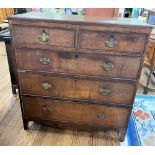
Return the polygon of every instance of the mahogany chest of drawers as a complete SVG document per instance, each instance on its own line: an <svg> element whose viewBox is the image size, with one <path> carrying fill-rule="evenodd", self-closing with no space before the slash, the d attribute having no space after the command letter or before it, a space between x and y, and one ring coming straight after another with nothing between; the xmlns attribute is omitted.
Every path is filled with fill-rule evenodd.
<svg viewBox="0 0 155 155"><path fill-rule="evenodd" d="M120 140L123 141L124 139L135 95L138 82L142 68L145 51L148 40L152 27L138 20L126 19L103 19L80 16L54 15L49 15L41 13L26 13L9 17L10 27L18 77L19 92L24 126L27 130L29 121L36 121L44 124L62 128L86 129L91 130L109 129L116 130L120 133Z"/></svg>

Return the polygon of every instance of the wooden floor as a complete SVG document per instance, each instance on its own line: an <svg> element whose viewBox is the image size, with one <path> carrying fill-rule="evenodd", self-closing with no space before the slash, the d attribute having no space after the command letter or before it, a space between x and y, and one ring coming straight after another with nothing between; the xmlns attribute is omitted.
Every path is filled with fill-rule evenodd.
<svg viewBox="0 0 155 155"><path fill-rule="evenodd" d="M4 44L0 43L0 146L4 145L8 146L13 145L20 145L18 146L27 145L39 145L52 146L59 145L64 146L62 145L68 146L72 145L75 146L84 146L103 145L101 146L108 145L120 145L119 142L118 137L118 133L113 131L107 132L102 131L98 132L89 132L75 131L58 129L50 127L42 126L38 124L31 122L29 124L30 128L31 129L27 131L23 130L22 118L21 117L21 112L19 104L19 100L18 96L13 96L11 90L11 86L9 73L8 68L7 59L5 51L5 47Z"/></svg>
<svg viewBox="0 0 155 155"><path fill-rule="evenodd" d="M12 106L14 103L15 105L15 99L12 94L11 87L11 85L8 65L5 49L5 44L0 42L0 121L1 121L8 111Z"/></svg>

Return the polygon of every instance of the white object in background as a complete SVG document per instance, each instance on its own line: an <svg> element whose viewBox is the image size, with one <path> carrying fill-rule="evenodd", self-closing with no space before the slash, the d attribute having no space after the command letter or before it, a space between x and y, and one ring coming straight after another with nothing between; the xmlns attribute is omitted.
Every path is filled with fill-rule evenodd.
<svg viewBox="0 0 155 155"><path fill-rule="evenodd" d="M124 17L124 13L125 9L124 8L120 8L118 13L118 17L122 17L123 18Z"/></svg>

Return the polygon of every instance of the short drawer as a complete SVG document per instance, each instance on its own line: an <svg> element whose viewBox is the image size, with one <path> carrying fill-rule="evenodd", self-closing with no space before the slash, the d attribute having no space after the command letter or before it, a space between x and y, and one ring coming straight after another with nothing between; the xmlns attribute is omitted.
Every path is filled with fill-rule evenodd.
<svg viewBox="0 0 155 155"><path fill-rule="evenodd" d="M22 100L24 112L24 117L37 118L44 120L53 120L64 121L80 123L93 124L104 126L121 127L125 127L126 123L129 113L129 109L124 108L120 108L104 106L87 104L82 104L75 102L64 101L58 100L51 100L45 99L47 100L32 98L24 97Z"/></svg>
<svg viewBox="0 0 155 155"><path fill-rule="evenodd" d="M61 98L71 98L76 99L104 101L107 102L127 104L131 104L132 98L134 91L134 84L131 84L127 82L102 81L88 80L77 79L69 77L44 76L40 75L28 74L19 73L19 77L21 89L21 93L24 94L36 95L47 96L51 96Z"/></svg>
<svg viewBox="0 0 155 155"><path fill-rule="evenodd" d="M75 31L74 29L56 28L39 27L28 26L30 27L19 26L15 25L17 26L14 26L12 31L13 33L13 39L14 43L19 45L22 46L34 47L38 48L39 47L37 46L46 48L46 46L52 46L63 47L74 48L74 43ZM39 46L40 45L42 46Z"/></svg>
<svg viewBox="0 0 155 155"><path fill-rule="evenodd" d="M81 49L85 49L104 50L111 50L115 52L120 52L139 53L143 53L143 51L145 43L146 36L143 34L126 34L124 33L100 31L100 32L84 30L80 30L79 33L79 48Z"/></svg>
<svg viewBox="0 0 155 155"><path fill-rule="evenodd" d="M117 78L136 79L138 73L141 60L141 57L137 57L117 56L98 54L78 53L59 51L46 51L38 50L16 49L15 52L16 54L17 68L20 69L36 71L44 71L71 74L85 75L92 76L100 76L104 77Z"/></svg>

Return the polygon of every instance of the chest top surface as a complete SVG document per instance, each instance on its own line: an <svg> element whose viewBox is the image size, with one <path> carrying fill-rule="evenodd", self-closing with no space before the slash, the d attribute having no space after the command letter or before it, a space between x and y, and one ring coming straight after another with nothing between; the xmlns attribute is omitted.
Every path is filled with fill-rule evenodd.
<svg viewBox="0 0 155 155"><path fill-rule="evenodd" d="M117 26L118 25L124 27L131 27L133 26L138 28L146 27L152 29L152 26L148 24L147 23L137 19L118 18L110 18L92 17L88 16L68 15L50 14L49 13L27 12L29 13L25 13L12 16L8 17L9 20L15 20L38 21L55 22L66 23L83 24L88 24L105 25L113 25Z"/></svg>

